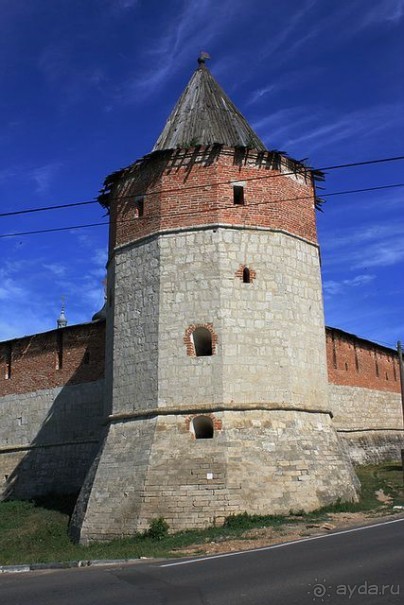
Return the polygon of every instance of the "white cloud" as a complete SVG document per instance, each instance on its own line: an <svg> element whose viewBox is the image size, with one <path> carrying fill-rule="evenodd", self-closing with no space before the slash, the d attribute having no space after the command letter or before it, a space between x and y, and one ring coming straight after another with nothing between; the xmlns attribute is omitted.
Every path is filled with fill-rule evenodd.
<svg viewBox="0 0 404 605"><path fill-rule="evenodd" d="M380 0L369 6L368 12L365 11L362 15L362 20L359 25L363 28L375 25L379 27L381 23L385 22L391 24L397 24L404 18L404 0Z"/></svg>
<svg viewBox="0 0 404 605"><path fill-rule="evenodd" d="M312 127L308 128L298 137L289 139L284 145L291 146L296 146L304 142L309 152L326 146L329 147L341 141L354 140L356 138L369 139L393 126L397 126L397 121L403 114L403 107L398 104L380 104L375 106L365 107L341 116L337 116L325 111L313 111Z"/></svg>
<svg viewBox="0 0 404 605"><path fill-rule="evenodd" d="M53 180L62 166L61 162L51 162L42 166L32 169L29 173L30 178L36 183L36 193L44 193L48 191L51 185Z"/></svg>
<svg viewBox="0 0 404 605"><path fill-rule="evenodd" d="M241 18L238 10L242 5L240 0L222 0L219 4L213 0L191 0L183 4L182 12L171 14L171 19L165 20L165 27L162 35L156 37L152 44L144 50L145 62L149 67L142 71L137 71L136 76L129 79L121 88L118 98L121 102L134 102L156 93L156 89L160 88L171 78L173 73L182 69L189 61L189 57L194 55L196 61L199 51L208 50L209 44L219 32L222 34L231 27L233 18Z"/></svg>
<svg viewBox="0 0 404 605"><path fill-rule="evenodd" d="M344 289L355 287L362 287L368 284L373 281L376 277L375 275L365 274L360 274L352 278L339 281L329 280L324 281L323 287L325 294L333 295L341 293Z"/></svg>
<svg viewBox="0 0 404 605"><path fill-rule="evenodd" d="M357 268L380 267L385 267L394 265L404 260L404 240L400 239L393 240L389 239L388 241L378 242L366 247L364 250L358 251L353 255L353 259L352 267Z"/></svg>
<svg viewBox="0 0 404 605"><path fill-rule="evenodd" d="M294 40L296 46L296 30L300 25L301 21L306 18L308 13L318 2L318 0L309 0L298 10L292 12L286 21L287 25L280 30L277 35L271 38L268 44L263 49L261 54L262 58L265 58L276 53L283 48L282 55L277 55L278 60L283 54L289 50L283 46L287 43L290 37ZM302 38L307 39L307 32Z"/></svg>
<svg viewBox="0 0 404 605"><path fill-rule="evenodd" d="M0 291L0 300L8 302L12 304L20 300L24 300L28 297L28 293L26 289L20 285L17 281L9 277L1 280Z"/></svg>
<svg viewBox="0 0 404 605"><path fill-rule="evenodd" d="M371 142L377 144L388 133L397 134L398 130L404 123L404 107L402 103L388 103L365 107L338 115L333 111L318 107L309 107L301 106L287 107L253 122L252 126L264 141L272 142L282 141L282 148L299 151L299 149L304 147L305 153L311 155L314 151L324 148L330 149L336 148L339 143L351 142L356 144L367 145Z"/></svg>
<svg viewBox="0 0 404 605"><path fill-rule="evenodd" d="M279 90L279 83L277 83L277 85L272 84L262 88L257 89L250 94L250 98L247 103L251 104L255 103L260 100L265 96L269 94Z"/></svg>
<svg viewBox="0 0 404 605"><path fill-rule="evenodd" d="M60 263L45 263L41 266L55 276L58 277L62 277L66 275L66 266Z"/></svg>

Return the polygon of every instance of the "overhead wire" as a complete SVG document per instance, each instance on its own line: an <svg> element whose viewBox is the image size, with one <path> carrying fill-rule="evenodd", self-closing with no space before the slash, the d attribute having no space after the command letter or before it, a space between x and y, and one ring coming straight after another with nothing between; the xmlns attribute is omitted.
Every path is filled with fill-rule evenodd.
<svg viewBox="0 0 404 605"><path fill-rule="evenodd" d="M99 200L89 200L91 201L86 201L62 204L50 206L27 209L23 210L0 213L0 218L14 216L45 211L49 211L92 204L99 204ZM328 197L341 195L387 189L404 187L404 183L398 183L396 184L391 184L366 188L354 189L337 192L326 193L322 193L320 197ZM304 196L291 199L307 199L313 196ZM126 195L118 197L120 199L124 199L128 197L133 197L133 195ZM285 202L289 200L281 200ZM204 185L205 187L209 185Z"/></svg>
<svg viewBox="0 0 404 605"><path fill-rule="evenodd" d="M275 178L299 174L303 174L307 171L317 171L321 172L327 170L337 169L395 161L404 160L404 156L394 156L396 157L385 158L330 166L317 169L305 168L305 170L286 172L279 172L279 174L262 175L255 177L247 177L242 180L247 182L264 179ZM98 199L55 205L0 213L0 218L4 217L21 215L31 213L61 209L99 203ZM208 187L212 187L224 184L229 184L233 180L228 180L189 186L184 186L175 188L158 190L145 193L143 197L164 193L173 193L193 189L202 189ZM402 187L404 184L399 183L385 186L348 191L347 193L355 192L368 191L385 188ZM322 194L323 197L334 195L341 195L346 192L339 192L328 194ZM129 197L133 197L132 194L120 196L120 200Z"/></svg>
<svg viewBox="0 0 404 605"><path fill-rule="evenodd" d="M79 225L75 225L45 229L0 234L0 239L11 237L16 237L56 232L60 232L93 227L109 225L133 223L137 222L140 218L134 217L129 219L122 219L118 221L106 221L98 223L94 223ZM258 202L250 202L243 206L238 207L247 209L261 205L274 206L280 203L293 202L306 199L310 199L314 196L298 196L270 201L266 200ZM212 208L203 208L205 209L186 210L182 212L176 212L176 217L191 216L211 212ZM357 189L358 190L349 190L327 194L327 196L348 194L355 193L360 193L371 190L391 187L389 186L381 186L381 187ZM224 210L234 208L234 204L230 204L219 207L218 210ZM404 183L399 185L391 185L394 187L404 187Z"/></svg>
<svg viewBox="0 0 404 605"><path fill-rule="evenodd" d="M76 225L10 233L0 234L1 239L9 237L19 237L23 236L67 231L108 225L110 222L105 222ZM4 217L63 208L67 208L97 203L97 200L91 200L38 208L29 209L4 213L0 213L0 217ZM373 187L349 190L338 192L322 194L322 197L326 197L386 189L403 187L404 183L397 183ZM391 161L402 160L404 156L398 156L393 158L385 158L363 162L336 165L326 169L336 169ZM303 199L309 199L314 196L295 196L291 198L271 201L253 202L248 203L245 208L261 205L272 205L282 202L297 201ZM206 212L211 212L210 208L206 209L196 209L193 211L176 212L176 216L181 216L199 214ZM226 183L232 183L232 181L227 181L198 185L189 188L204 188ZM265 175L261 177L254 177L245 180L254 180L279 176L285 176L289 173L281 173L278 175ZM160 193L165 192L181 191L189 187L180 187L176 189L161 190ZM130 222L135 222L140 219L136 218L118 221L120 224ZM233 208L234 204L220 207L220 210ZM119 200L128 197L134 197L130 195L119 196ZM145 195L154 195L159 192L151 192Z"/></svg>

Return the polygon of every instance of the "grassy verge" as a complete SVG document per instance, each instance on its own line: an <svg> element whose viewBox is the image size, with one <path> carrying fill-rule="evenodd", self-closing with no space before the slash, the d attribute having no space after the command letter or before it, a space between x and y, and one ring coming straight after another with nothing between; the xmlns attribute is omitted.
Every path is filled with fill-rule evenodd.
<svg viewBox="0 0 404 605"><path fill-rule="evenodd" d="M70 504L67 500L59 501L26 502L14 501L0 503L0 565L24 563L43 563L55 561L64 562L77 560L135 558L144 557L164 557L176 550L195 544L238 538L243 538L244 531L257 527L266 527L281 528L290 523L306 523L312 521L326 521L331 513L346 512L365 512L370 515L389 514L394 505L404 505L403 479L401 465L392 463L378 466L358 467L357 472L362 484L361 499L359 503L338 503L307 514L295 512L288 516L258 516L243 514L227 518L224 527L195 531L182 532L168 536L158 534L154 537L137 535L132 538L97 544L86 547L72 544L67 537ZM392 500L386 504L377 500L375 493L380 490Z"/></svg>

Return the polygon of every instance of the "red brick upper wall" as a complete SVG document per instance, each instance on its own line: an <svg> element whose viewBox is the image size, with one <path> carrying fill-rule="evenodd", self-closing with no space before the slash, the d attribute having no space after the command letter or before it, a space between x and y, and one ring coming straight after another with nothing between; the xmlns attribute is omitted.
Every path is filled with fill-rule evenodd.
<svg viewBox="0 0 404 605"><path fill-rule="evenodd" d="M395 351L356 337L337 329L326 328L327 360L329 382L340 385L353 386L385 391L400 392L400 381L398 359Z"/></svg>
<svg viewBox="0 0 404 605"><path fill-rule="evenodd" d="M0 396L29 392L71 384L76 384L94 381L104 377L105 349L105 321L101 321L88 324L83 324L64 328L0 343Z"/></svg>
<svg viewBox="0 0 404 605"><path fill-rule="evenodd" d="M115 247L164 230L216 224L274 228L286 231L316 243L317 239L315 219L314 194L311 173L299 164L270 152L262 152L216 147L204 147L187 150L174 150L149 156L125 170L110 196L111 223L110 232L110 252ZM233 201L233 181L244 181L245 205L235 205ZM144 215L136 219L136 196L144 196Z"/></svg>

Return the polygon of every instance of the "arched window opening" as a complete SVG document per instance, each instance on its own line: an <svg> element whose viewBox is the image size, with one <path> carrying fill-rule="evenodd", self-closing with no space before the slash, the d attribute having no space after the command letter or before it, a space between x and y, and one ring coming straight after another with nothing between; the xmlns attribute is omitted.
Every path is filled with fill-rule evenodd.
<svg viewBox="0 0 404 605"><path fill-rule="evenodd" d="M196 439L209 439L213 438L214 433L214 429L213 422L211 418L207 416L198 416L193 419L192 424L194 434Z"/></svg>
<svg viewBox="0 0 404 605"><path fill-rule="evenodd" d="M207 328L203 327L198 327L193 331L192 336L195 352L195 356L211 356L213 352L212 345L212 334Z"/></svg>
<svg viewBox="0 0 404 605"><path fill-rule="evenodd" d="M250 271L248 267L244 267L243 271L243 275L242 277L243 283L251 283L251 276Z"/></svg>

